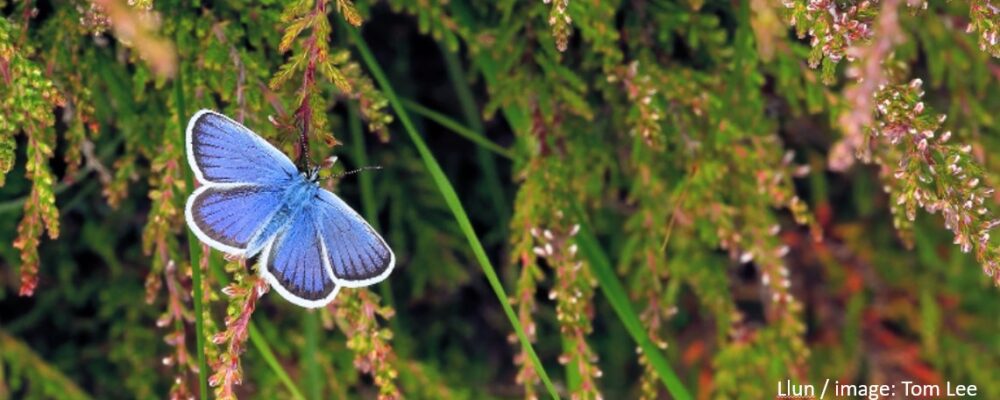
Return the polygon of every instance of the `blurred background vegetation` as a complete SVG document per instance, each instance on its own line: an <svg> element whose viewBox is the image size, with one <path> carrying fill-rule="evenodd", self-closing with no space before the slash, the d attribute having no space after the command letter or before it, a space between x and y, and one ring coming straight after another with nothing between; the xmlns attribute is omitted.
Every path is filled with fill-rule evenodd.
<svg viewBox="0 0 1000 400"><path fill-rule="evenodd" d="M762 398L774 396L777 381L876 383L914 382L977 384L981 398L1000 398L998 325L1000 250L988 233L995 227L1000 147L996 111L1000 105L1000 6L991 0L801 0L732 2L691 0L498 0L265 0L260 2L175 0L0 0L0 239L0 310L0 398L579 398ZM345 289L327 309L303 310L266 291L251 265L208 251L187 232L181 207L193 185L183 149L183 128L195 110L214 108L242 122L294 156L299 132L308 132L313 160L340 159L326 174L376 164L383 170L344 177L332 187L381 231L397 254L397 269L387 281L367 289Z"/></svg>

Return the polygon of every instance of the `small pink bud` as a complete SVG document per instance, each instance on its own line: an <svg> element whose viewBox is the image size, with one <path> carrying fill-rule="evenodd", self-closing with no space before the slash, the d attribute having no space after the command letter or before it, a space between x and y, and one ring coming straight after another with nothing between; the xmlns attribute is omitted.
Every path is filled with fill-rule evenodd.
<svg viewBox="0 0 1000 400"><path fill-rule="evenodd" d="M540 257L545 257L545 250L540 247L535 247L532 249L535 254Z"/></svg>

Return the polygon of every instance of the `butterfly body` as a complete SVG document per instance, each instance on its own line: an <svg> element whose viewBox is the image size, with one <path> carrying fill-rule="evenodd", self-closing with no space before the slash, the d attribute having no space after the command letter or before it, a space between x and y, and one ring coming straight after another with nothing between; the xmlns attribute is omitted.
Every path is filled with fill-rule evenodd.
<svg viewBox="0 0 1000 400"><path fill-rule="evenodd" d="M219 113L203 110L194 115L188 125L186 141L188 160L200 185L189 197L185 210L188 226L200 240L214 248L235 256L248 257L258 255L261 273L282 296L301 307L319 307L332 301L340 287L362 287L381 281L392 271L395 261L394 254L378 233L341 199L317 184L317 169L301 173L286 156L247 128Z"/></svg>
<svg viewBox="0 0 1000 400"><path fill-rule="evenodd" d="M300 175L298 179L292 179L285 191L281 196L281 204L270 217L248 246L248 250L253 249L253 255L265 247L266 241L277 233L286 229L291 222L295 220L311 200L317 197L320 188L317 182L307 180L304 175Z"/></svg>

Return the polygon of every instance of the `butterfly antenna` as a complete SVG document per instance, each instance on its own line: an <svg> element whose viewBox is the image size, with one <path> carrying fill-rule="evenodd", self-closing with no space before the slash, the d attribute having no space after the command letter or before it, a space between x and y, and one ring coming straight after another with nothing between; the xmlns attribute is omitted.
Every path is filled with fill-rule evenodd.
<svg viewBox="0 0 1000 400"><path fill-rule="evenodd" d="M374 170L380 170L383 168L377 165L375 166L369 166L363 167L348 171L343 172L326 179L331 179L336 178L338 179L344 176L355 174L363 171Z"/></svg>

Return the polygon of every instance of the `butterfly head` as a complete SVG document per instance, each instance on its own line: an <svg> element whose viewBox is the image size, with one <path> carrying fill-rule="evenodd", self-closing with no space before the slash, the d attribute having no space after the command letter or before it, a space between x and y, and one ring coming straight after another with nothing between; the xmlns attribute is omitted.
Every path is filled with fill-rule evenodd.
<svg viewBox="0 0 1000 400"><path fill-rule="evenodd" d="M318 183L319 179L319 173L321 168L319 166L311 167L308 171L303 172L303 174L309 182Z"/></svg>

